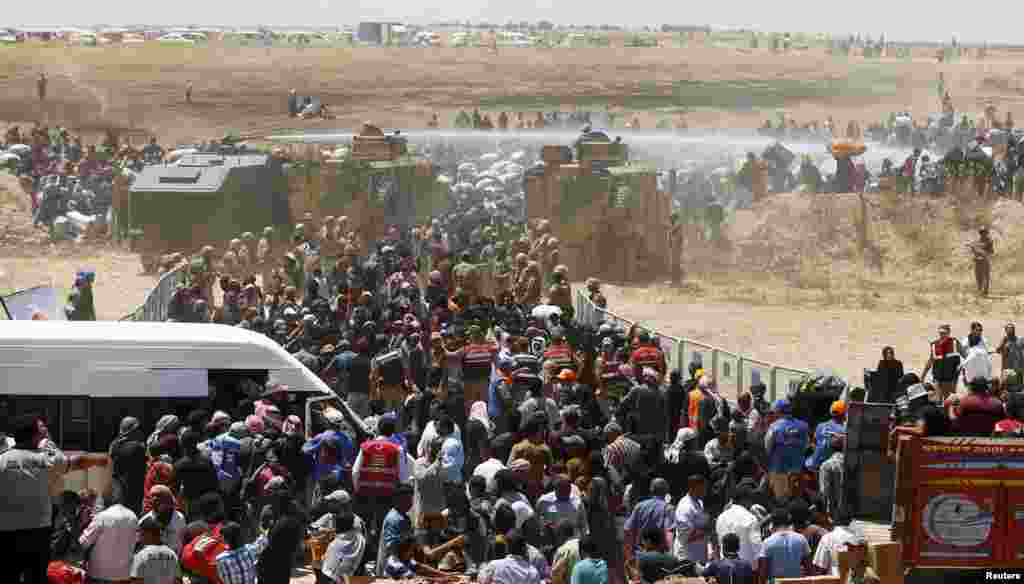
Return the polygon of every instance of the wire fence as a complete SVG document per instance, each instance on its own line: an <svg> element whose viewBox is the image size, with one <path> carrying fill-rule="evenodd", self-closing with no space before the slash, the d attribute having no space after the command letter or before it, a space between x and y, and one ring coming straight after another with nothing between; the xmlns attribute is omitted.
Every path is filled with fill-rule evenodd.
<svg viewBox="0 0 1024 584"><path fill-rule="evenodd" d="M167 320L170 301L178 287L185 282L187 265L181 264L163 275L154 287L147 295L143 304L131 313L118 320L122 321L162 322Z"/></svg>
<svg viewBox="0 0 1024 584"><path fill-rule="evenodd" d="M656 338L665 355L670 369L678 369L685 372L690 363L700 363L703 369L710 372L722 392L735 388L737 396L755 383L763 383L767 388L767 395L771 401L786 395L791 386L799 385L810 376L810 372L778 366L754 359L723 349L688 339L675 337L651 329L650 334ZM583 291L577 290L575 294L575 312L577 323L598 326L603 323L611 323L627 331L635 322L593 304Z"/></svg>

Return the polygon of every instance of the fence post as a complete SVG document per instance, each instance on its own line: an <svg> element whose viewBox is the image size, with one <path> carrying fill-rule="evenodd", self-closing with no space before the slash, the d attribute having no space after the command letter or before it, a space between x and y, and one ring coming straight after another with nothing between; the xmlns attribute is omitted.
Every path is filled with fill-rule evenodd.
<svg viewBox="0 0 1024 584"><path fill-rule="evenodd" d="M771 369L770 380L770 403L774 403L777 398L777 393L776 389L777 383L777 368L773 365Z"/></svg>
<svg viewBox="0 0 1024 584"><path fill-rule="evenodd" d="M712 348L711 352L712 366L711 370L712 372L712 376L716 383L717 384L720 378L718 368L718 349Z"/></svg>
<svg viewBox="0 0 1024 584"><path fill-rule="evenodd" d="M743 391L744 367L744 359L742 356L738 356L737 363L737 383L736 392L737 398Z"/></svg>
<svg viewBox="0 0 1024 584"><path fill-rule="evenodd" d="M680 338L676 351L677 355L677 361L680 372L684 381L688 378L688 365L685 361L685 346L686 342L685 338Z"/></svg>

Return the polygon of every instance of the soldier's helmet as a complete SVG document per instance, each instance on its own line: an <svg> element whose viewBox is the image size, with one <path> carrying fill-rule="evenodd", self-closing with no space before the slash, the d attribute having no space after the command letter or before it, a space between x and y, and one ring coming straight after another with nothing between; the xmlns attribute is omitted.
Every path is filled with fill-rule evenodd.
<svg viewBox="0 0 1024 584"><path fill-rule="evenodd" d="M275 229L271 226L266 226L263 230L263 234L265 237L269 237L273 235Z"/></svg>
<svg viewBox="0 0 1024 584"><path fill-rule="evenodd" d="M601 283L599 279L591 277L586 280L586 286L589 291L595 292L599 290Z"/></svg>
<svg viewBox="0 0 1024 584"><path fill-rule="evenodd" d="M563 276L567 278L569 273L569 270L567 266L563 264L558 264L554 269L554 273Z"/></svg>
<svg viewBox="0 0 1024 584"><path fill-rule="evenodd" d="M255 240L255 235L251 232L244 232L241 236L241 240L248 242Z"/></svg>
<svg viewBox="0 0 1024 584"><path fill-rule="evenodd" d="M326 224L333 224L336 220L334 216L329 216L325 217L324 222Z"/></svg>
<svg viewBox="0 0 1024 584"><path fill-rule="evenodd" d="M516 255L515 260L517 264L524 265L526 264L528 260L528 256L524 253L521 253L521 252Z"/></svg>
<svg viewBox="0 0 1024 584"><path fill-rule="evenodd" d="M236 238L230 240L229 245L229 247L232 249L238 248L241 244L242 243L240 239Z"/></svg>
<svg viewBox="0 0 1024 584"><path fill-rule="evenodd" d="M560 243L558 239L554 237L550 237L552 238L549 238L547 244L549 248L557 248L559 244Z"/></svg>
<svg viewBox="0 0 1024 584"><path fill-rule="evenodd" d="M207 245L206 245L201 248L200 253L201 256L209 256L209 255L214 253L215 250L213 246Z"/></svg>

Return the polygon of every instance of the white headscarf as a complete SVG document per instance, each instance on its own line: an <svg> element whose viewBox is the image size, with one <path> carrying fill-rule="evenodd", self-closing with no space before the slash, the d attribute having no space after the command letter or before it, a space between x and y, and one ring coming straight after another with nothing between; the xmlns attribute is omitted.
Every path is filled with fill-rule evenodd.
<svg viewBox="0 0 1024 584"><path fill-rule="evenodd" d="M665 458L667 462L675 464L679 462L680 455L686 448L686 444L696 437L696 431L688 427L678 429L674 442L665 450Z"/></svg>
<svg viewBox="0 0 1024 584"><path fill-rule="evenodd" d="M490 436L493 433L494 427L492 422L490 421L486 403L482 401L477 401L472 404L469 416L469 419L475 419L482 423Z"/></svg>

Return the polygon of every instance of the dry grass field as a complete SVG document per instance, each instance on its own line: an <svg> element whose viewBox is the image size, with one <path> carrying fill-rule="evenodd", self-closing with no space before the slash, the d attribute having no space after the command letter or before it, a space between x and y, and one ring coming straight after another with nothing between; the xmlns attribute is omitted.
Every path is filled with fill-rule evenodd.
<svg viewBox="0 0 1024 584"><path fill-rule="evenodd" d="M102 48L25 45L0 48L0 125L35 121L72 127L92 140L107 127L159 137L164 144L223 135L228 131L265 133L281 129L334 128L349 131L367 118L384 127L423 128L434 111L449 126L458 110L509 111L612 109L650 129L660 120L684 115L691 128L753 128L782 111L802 122L832 116L840 126L854 119L864 124L881 120L895 110L911 110L918 118L938 109L936 79L941 70L958 109L976 115L990 102L1024 120L1024 54L990 51L987 60L937 65L931 51L918 51L914 60L834 58L819 50L780 55L769 51L701 48L503 49L494 55L484 49L396 49L180 48L150 45ZM1024 314L1024 254L1014 229L1024 215L1021 205L1006 203L983 211L995 222L998 250L993 300L976 299L963 244L976 220L927 202L871 201L871 239L884 252L884 275L868 267L854 240L860 215L857 197L815 200L788 194L735 217L728 229L729 249L695 248L688 252L689 283L679 291L662 287L611 289L612 306L667 332L691 336L790 367L833 366L850 375L875 362L881 345L892 344L910 367L919 368L935 324L948 320L959 333L977 316L995 336L1005 321ZM0 196L0 289L67 281L76 267L91 266L99 272L97 303L102 318L117 318L135 307L154 280L140 275L133 255L117 249L48 244L28 223L24 200L9 192ZM288 89L321 97L339 117L334 121L295 121L285 116ZM51 77L49 100L36 100L34 79L43 70ZM195 86L193 104L184 103L184 87L191 80ZM0 190L18 191L14 182L3 178Z"/></svg>
<svg viewBox="0 0 1024 584"><path fill-rule="evenodd" d="M1024 55L991 51L987 60L938 65L927 51L919 51L915 60L836 58L815 50L781 55L764 49L674 48L501 49L496 55L478 48L389 49L385 48L311 49L210 46L187 48L149 44L119 47L70 47L26 44L0 48L0 122L25 122L39 119L89 132L109 126L156 134L168 142L238 131L309 127L353 128L368 117L384 127L423 128L433 111L450 123L459 109L480 106L486 111L562 110L608 108L639 117L643 126L652 127L656 118L685 112L691 127L754 127L781 110L801 120L822 119L877 121L895 110L909 109L920 116L937 109L936 80L940 70L959 109L979 113L986 102L994 99L1003 110L1017 108L1021 101ZM339 116L334 122L297 122L284 116L288 89L321 97ZM43 105L36 100L34 78L44 70L50 77L50 99ZM191 80L195 86L193 104L184 102L184 86Z"/></svg>

